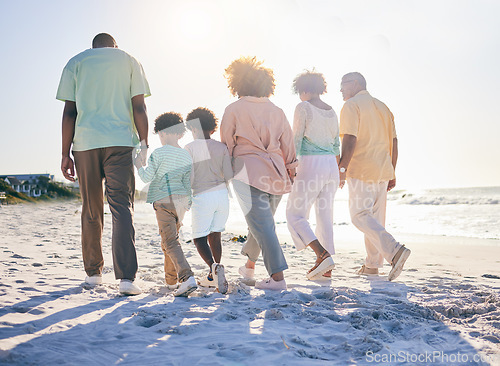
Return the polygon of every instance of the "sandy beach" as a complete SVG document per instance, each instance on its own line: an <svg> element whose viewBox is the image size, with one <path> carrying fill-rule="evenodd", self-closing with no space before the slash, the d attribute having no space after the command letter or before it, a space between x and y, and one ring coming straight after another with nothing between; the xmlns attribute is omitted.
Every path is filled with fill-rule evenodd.
<svg viewBox="0 0 500 366"><path fill-rule="evenodd" d="M388 264L380 277L360 277L353 273L363 262L364 249L361 235L349 224L336 226L336 268L331 281L310 282L304 276L314 261L312 251L297 252L284 231L278 231L289 267L285 274L289 290L282 292L263 292L242 281L237 270L245 260L240 253L241 243L230 241L234 235L245 234L243 225L228 223L223 245L223 260L230 285L229 293L223 295L201 288L187 298L175 298L163 283L163 256L156 222L143 213L153 209L146 203L137 203L135 220L139 269L137 281L144 293L133 297L120 296L112 268L110 245L111 215L106 214L103 244L105 257L104 284L93 288L85 285L80 245L80 203L76 201L0 206L0 364L5 365L348 365L390 364L445 365L500 365L500 246L497 240L394 233L413 251L405 270L395 282L387 282ZM196 275L201 276L206 269L187 233L183 231L183 249ZM266 277L262 262L257 263L256 278Z"/></svg>

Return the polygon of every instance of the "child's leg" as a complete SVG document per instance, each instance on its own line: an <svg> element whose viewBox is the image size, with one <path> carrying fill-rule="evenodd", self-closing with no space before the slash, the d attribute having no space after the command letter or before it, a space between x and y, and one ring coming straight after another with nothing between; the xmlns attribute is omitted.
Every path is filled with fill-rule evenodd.
<svg viewBox="0 0 500 366"><path fill-rule="evenodd" d="M214 264L214 259L212 255L212 252L207 242L207 236L202 237L193 239L195 245L198 251L198 252L202 258L209 267L211 273L211 269L213 262ZM219 257L219 262L220 260L220 255Z"/></svg>
<svg viewBox="0 0 500 366"><path fill-rule="evenodd" d="M220 263L222 255L221 237L221 233L225 230L225 226L229 215L229 204L228 191L225 189L219 191L213 192L216 197L217 206L214 213L211 225L210 232L208 236L208 240L212 253L215 262Z"/></svg>
<svg viewBox="0 0 500 366"><path fill-rule="evenodd" d="M221 237L221 232L211 232L208 236L208 241L210 246L211 252L216 263L220 263L222 254Z"/></svg>
<svg viewBox="0 0 500 366"><path fill-rule="evenodd" d="M164 253L164 260L165 280L167 285L174 285L178 282L177 277L177 273L174 264L166 252L165 247L162 243L162 249Z"/></svg>
<svg viewBox="0 0 500 366"><path fill-rule="evenodd" d="M159 203L155 202L154 206L162 239L162 249L172 262L175 268L179 282L183 282L193 275L193 273L185 257L179 242L178 232L179 224L179 219L177 215L176 208L173 203Z"/></svg>

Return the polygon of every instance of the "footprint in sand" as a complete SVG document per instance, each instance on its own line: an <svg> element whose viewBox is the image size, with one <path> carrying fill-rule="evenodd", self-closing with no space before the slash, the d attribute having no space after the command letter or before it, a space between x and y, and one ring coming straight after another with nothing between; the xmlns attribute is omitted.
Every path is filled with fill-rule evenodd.
<svg viewBox="0 0 500 366"><path fill-rule="evenodd" d="M11 258L22 259L31 259L30 257L26 257L21 255L15 254L11 256Z"/></svg>

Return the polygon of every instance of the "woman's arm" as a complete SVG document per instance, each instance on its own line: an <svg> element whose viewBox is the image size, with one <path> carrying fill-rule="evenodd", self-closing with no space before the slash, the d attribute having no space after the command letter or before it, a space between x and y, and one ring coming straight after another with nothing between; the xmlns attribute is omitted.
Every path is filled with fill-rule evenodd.
<svg viewBox="0 0 500 366"><path fill-rule="evenodd" d="M294 142L293 133L289 123L283 112L283 131L280 138L280 148L282 152L286 168L292 180L295 175L295 170L298 164L298 161L296 157L296 152Z"/></svg>
<svg viewBox="0 0 500 366"><path fill-rule="evenodd" d="M302 142L304 135L306 123L306 112L302 104L297 104L294 114L293 127L294 147L295 145L296 154L301 151Z"/></svg>

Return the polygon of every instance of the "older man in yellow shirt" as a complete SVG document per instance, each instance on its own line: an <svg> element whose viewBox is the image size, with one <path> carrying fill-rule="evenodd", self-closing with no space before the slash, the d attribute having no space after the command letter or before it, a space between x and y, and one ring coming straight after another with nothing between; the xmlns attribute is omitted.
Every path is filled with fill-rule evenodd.
<svg viewBox="0 0 500 366"><path fill-rule="evenodd" d="M396 241L393 236L385 230L385 221L387 194L396 185L395 170L398 154L398 144L393 115L385 104L371 96L366 89L366 80L359 72L353 72L343 76L341 84L341 91L345 102L340 115L340 135L342 139L342 152L339 167L340 171L341 187L347 181L349 188L349 203L351 219L354 225L364 233L367 255L365 263L357 273L364 275L378 275L378 269L382 267L384 258L393 266L387 278L391 281L399 276L411 251Z"/></svg>

